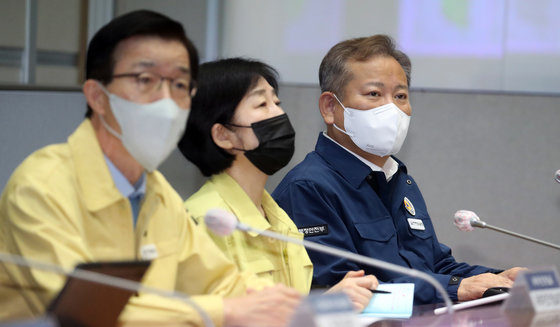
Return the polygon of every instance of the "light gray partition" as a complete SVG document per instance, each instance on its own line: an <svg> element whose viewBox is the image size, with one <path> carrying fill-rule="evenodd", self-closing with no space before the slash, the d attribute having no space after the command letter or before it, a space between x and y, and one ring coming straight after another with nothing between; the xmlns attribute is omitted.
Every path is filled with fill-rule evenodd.
<svg viewBox="0 0 560 327"><path fill-rule="evenodd" d="M460 209L473 210L487 223L555 243L560 244L560 185L554 181L554 172L560 168L560 96L425 91L416 90L411 92L411 101L413 110L410 129L403 148L397 157L404 161L409 171L421 188L440 241L451 247L457 260L504 268L515 265L532 266L560 263L559 251L485 229L467 233L458 231L453 224L453 214ZM324 128L317 105L319 87L306 86L285 86L280 89L280 98L296 129L296 154L288 166L270 179L268 186L272 191L285 173L313 149L319 132Z"/></svg>
<svg viewBox="0 0 560 327"><path fill-rule="evenodd" d="M560 263L560 252L488 230L478 230L468 233L458 232L452 224L453 213L460 208L476 211L481 218L490 224L560 244L560 185L553 180L554 172L560 168L560 109L559 96L438 92L417 90L411 93L413 112L409 134L399 158L403 160L422 189L440 241L450 246L458 260L504 268L514 265L531 266ZM31 152L47 144L63 142L81 121L85 110L85 102L80 92L0 91L0 187L4 186L13 169ZM317 86L285 85L280 88L280 98L296 129L296 153L289 165L270 178L267 189L272 190L288 170L300 161L314 146L318 133L324 128L317 106L319 91ZM204 180L198 170L175 151L161 167L162 172L183 197L187 197L199 188Z"/></svg>
<svg viewBox="0 0 560 327"><path fill-rule="evenodd" d="M46 145L64 142L84 118L86 110L85 99L80 91L59 92L35 91L0 91L0 186L2 190L13 170L32 152ZM190 195L199 188L204 180L196 168L176 150L171 155L162 165L160 169L182 196Z"/></svg>
<svg viewBox="0 0 560 327"><path fill-rule="evenodd" d="M86 111L85 101L81 92L12 91L0 91L0 186L3 190L5 184L15 167L32 152L48 144L65 142L67 137L75 128L83 118Z"/></svg>
<svg viewBox="0 0 560 327"><path fill-rule="evenodd" d="M406 148L401 156L409 165L409 170L421 187L441 242L451 246L458 259L505 268L514 264L532 266L550 263L557 266L560 262L560 252L489 230L478 230L468 233L459 232L452 224L452 217L457 209L467 209L477 212L480 218L490 224L555 243L560 243L560 185L554 181L554 172L560 168L560 109L559 96L459 93L414 92L412 96L413 110L412 125Z"/></svg>

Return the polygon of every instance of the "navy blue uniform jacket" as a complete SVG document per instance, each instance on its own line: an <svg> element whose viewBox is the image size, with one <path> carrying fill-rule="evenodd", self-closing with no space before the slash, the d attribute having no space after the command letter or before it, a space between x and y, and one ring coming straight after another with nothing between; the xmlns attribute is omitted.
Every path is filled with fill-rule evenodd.
<svg viewBox="0 0 560 327"><path fill-rule="evenodd" d="M314 151L308 154L305 159L290 171L272 194L275 199L305 235L306 239L407 267L418 269L431 275L445 287L452 300L457 300L458 284L449 283L452 276L467 277L487 272L496 273L500 270L457 262L452 255L450 248L438 242L425 202L417 185L403 164L395 158L399 164L399 170L388 183L383 172L372 172L370 168L350 153L321 134ZM350 270L365 270L366 274L373 274L382 282L415 282L415 304L434 303L444 301L434 288L424 281L373 267L366 266L310 250L309 254L314 265L314 284L325 285L335 285ZM426 230L412 229L407 218L420 219ZM413 204L414 216L405 208L404 201L405 196Z"/></svg>

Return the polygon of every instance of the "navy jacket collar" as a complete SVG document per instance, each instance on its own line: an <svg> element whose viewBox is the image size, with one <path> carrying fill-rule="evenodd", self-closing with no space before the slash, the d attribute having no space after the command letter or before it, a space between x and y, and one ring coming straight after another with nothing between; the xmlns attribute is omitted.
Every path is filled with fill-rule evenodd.
<svg viewBox="0 0 560 327"><path fill-rule="evenodd" d="M314 151L335 169L340 175L352 185L357 188L372 171L369 167L345 149L331 141L322 134L324 133L320 131L317 143ZM393 156L391 157L396 160L399 166L399 170L404 172L406 175L407 171L406 166L399 160Z"/></svg>

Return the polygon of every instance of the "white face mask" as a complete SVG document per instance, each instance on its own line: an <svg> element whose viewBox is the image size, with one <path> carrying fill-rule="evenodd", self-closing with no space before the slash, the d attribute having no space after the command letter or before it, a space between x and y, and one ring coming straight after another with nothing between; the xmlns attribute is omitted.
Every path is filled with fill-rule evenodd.
<svg viewBox="0 0 560 327"><path fill-rule="evenodd" d="M120 135L104 121L104 117L100 116L102 123L111 134L120 139L127 150L147 171L153 171L163 162L177 145L184 132L190 110L182 109L171 98L166 98L145 104L141 104L129 101L109 92L102 87L109 98L112 111L121 129Z"/></svg>
<svg viewBox="0 0 560 327"><path fill-rule="evenodd" d="M344 109L344 130L333 124L336 129L349 136L356 145L364 151L382 157L398 153L406 137L410 121L410 117L401 110L392 102L388 104L367 110L361 110L345 107L339 100L336 95L332 94Z"/></svg>

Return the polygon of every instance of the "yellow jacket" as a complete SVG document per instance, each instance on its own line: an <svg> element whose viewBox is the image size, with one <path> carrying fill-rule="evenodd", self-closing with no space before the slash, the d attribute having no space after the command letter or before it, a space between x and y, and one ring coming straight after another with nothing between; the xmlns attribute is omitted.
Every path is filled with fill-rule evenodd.
<svg viewBox="0 0 560 327"><path fill-rule="evenodd" d="M276 283L282 283L298 290L303 294L307 294L310 288L313 269L312 264L304 247L268 238L252 232L244 233L237 231L226 237L217 236L205 228L209 234L228 257L234 261L241 271L256 273L260 277L269 279ZM204 215L211 208L221 208L231 212L236 215L240 222L262 230L268 230L300 239L304 238L293 222L271 197L268 192L264 192L262 199L262 205L267 218L263 217L252 201L238 183L231 177L226 172L217 175L213 175L201 188L185 202L185 208L200 225L204 225Z"/></svg>
<svg viewBox="0 0 560 327"><path fill-rule="evenodd" d="M199 229L185 212L180 197L159 172L147 173L147 187L135 229L133 225L130 203L116 188L106 164L90 121L86 119L68 139L68 143L48 146L30 155L15 171L7 184L0 200L0 251L12 253L56 264L69 269L82 262L128 260L141 259L141 250L144 245L154 245L158 253L142 282L146 285L167 290L175 290L187 293L208 312L217 326L223 323L223 296L244 295L247 287L258 288L271 283L260 279L253 275L239 273L235 265L226 258L207 235ZM0 263L0 319L31 316L43 313L46 306L62 287L65 278L52 273ZM201 325L200 316L185 303L144 294L132 298L120 317L121 321L142 320L159 320Z"/></svg>

